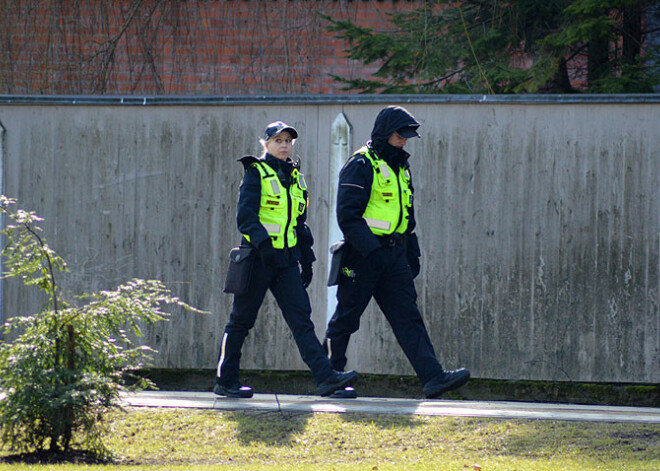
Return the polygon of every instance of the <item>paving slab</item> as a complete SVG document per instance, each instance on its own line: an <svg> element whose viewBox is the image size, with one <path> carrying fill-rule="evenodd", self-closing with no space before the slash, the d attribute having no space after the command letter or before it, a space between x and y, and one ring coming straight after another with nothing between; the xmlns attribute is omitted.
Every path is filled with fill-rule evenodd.
<svg viewBox="0 0 660 471"><path fill-rule="evenodd" d="M480 401L428 400L391 398L362 397L355 399L334 399L317 396L276 394L255 394L251 399L235 399L218 396L210 392L152 391L123 394L122 401L125 406L142 407L216 409L226 411L245 410L302 413L318 412L333 413L392 414L436 416L474 417L512 419L535 419L598 422L620 422L660 424L660 408L585 405L495 401Z"/></svg>

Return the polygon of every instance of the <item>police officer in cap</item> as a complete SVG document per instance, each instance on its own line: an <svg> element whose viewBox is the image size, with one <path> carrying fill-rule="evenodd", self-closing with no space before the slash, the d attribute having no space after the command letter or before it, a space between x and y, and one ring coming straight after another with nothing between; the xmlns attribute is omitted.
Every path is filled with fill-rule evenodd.
<svg viewBox="0 0 660 471"><path fill-rule="evenodd" d="M272 292L292 333L302 358L312 372L320 395L327 396L352 384L358 376L354 371L338 372L333 369L316 335L311 318L311 306L306 290L312 279L312 264L315 258L312 248L313 236L305 223L308 203L307 188L298 162L293 162L291 156L298 133L293 127L279 121L268 125L261 141L264 151L262 157L246 156L240 159L244 167L244 176L240 186L237 214L238 229L242 235L240 247L233 250L225 291L234 293L233 308L222 338L219 355L214 390L215 394L235 398L252 398L252 389L240 383L239 376L241 351L245 338L254 325L267 290Z"/></svg>
<svg viewBox="0 0 660 471"><path fill-rule="evenodd" d="M347 362L346 352L351 334L358 330L361 316L373 296L391 326L398 342L423 385L424 394L430 399L466 384L470 376L468 370L445 371L438 361L417 304L417 296L413 281L420 271L419 257L420 253L416 235L413 202L413 188L408 160L410 155L403 149L408 139L419 136L417 130L421 124L405 109L397 106L389 106L378 113L371 135L371 140L348 160L340 172L337 201L338 224L344 235L345 244L341 252L341 267L337 281L337 307L327 327L324 345L334 368L342 372Z"/></svg>

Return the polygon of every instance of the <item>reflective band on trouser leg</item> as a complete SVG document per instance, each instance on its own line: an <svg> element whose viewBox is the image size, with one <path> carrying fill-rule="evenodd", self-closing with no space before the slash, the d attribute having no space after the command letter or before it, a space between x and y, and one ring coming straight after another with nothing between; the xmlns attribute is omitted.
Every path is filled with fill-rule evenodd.
<svg viewBox="0 0 660 471"><path fill-rule="evenodd" d="M390 222L371 218L364 218L368 226L371 228L377 229L385 231L389 231L391 226Z"/></svg>
<svg viewBox="0 0 660 471"><path fill-rule="evenodd" d="M217 370L217 378L221 377L221 368L223 361L224 363L226 344L228 334L225 332L223 336L221 347L220 357L218 361Z"/></svg>

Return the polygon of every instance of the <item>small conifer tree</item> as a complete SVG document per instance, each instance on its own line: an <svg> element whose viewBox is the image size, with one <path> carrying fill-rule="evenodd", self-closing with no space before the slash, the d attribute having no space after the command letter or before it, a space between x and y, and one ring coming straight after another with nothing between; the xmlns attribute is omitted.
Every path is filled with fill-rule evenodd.
<svg viewBox="0 0 660 471"><path fill-rule="evenodd" d="M4 236L4 246L1 253L4 263L2 277L20 278L26 286L35 286L46 294L47 303L41 312L30 316L13 316L4 325L4 340L0 342L0 440L14 450L24 452L65 452L76 448L102 457L109 454L102 441L103 431L102 418L110 409L118 404L121 392L153 386L147 379L138 378L129 385L127 380L131 372L141 368L154 351L147 347L134 345L131 339L141 336L141 326L164 320L169 315L161 310L162 306L173 305L197 312L201 312L174 297L161 281L134 279L113 290L81 295L82 304L74 306L64 302L59 295L55 273L67 271L66 264L46 243L38 223L43 220L34 213L15 208L16 200L0 195L0 214L4 216L6 225L0 233Z"/></svg>

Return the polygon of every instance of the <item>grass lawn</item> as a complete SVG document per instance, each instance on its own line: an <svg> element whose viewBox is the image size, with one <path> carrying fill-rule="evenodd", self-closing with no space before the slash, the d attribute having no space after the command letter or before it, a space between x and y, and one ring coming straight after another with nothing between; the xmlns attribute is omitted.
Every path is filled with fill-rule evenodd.
<svg viewBox="0 0 660 471"><path fill-rule="evenodd" d="M277 469L331 470L495 470L499 471L526 470L660 470L660 425L593 423L551 421L382 415L263 412L248 411L230 412L209 410L136 408L112 413L107 420L108 434L105 442L116 458L114 463L99 465L0 463L0 470L89 470L142 469L146 470ZM2 455L9 455L10 451L2 450Z"/></svg>

